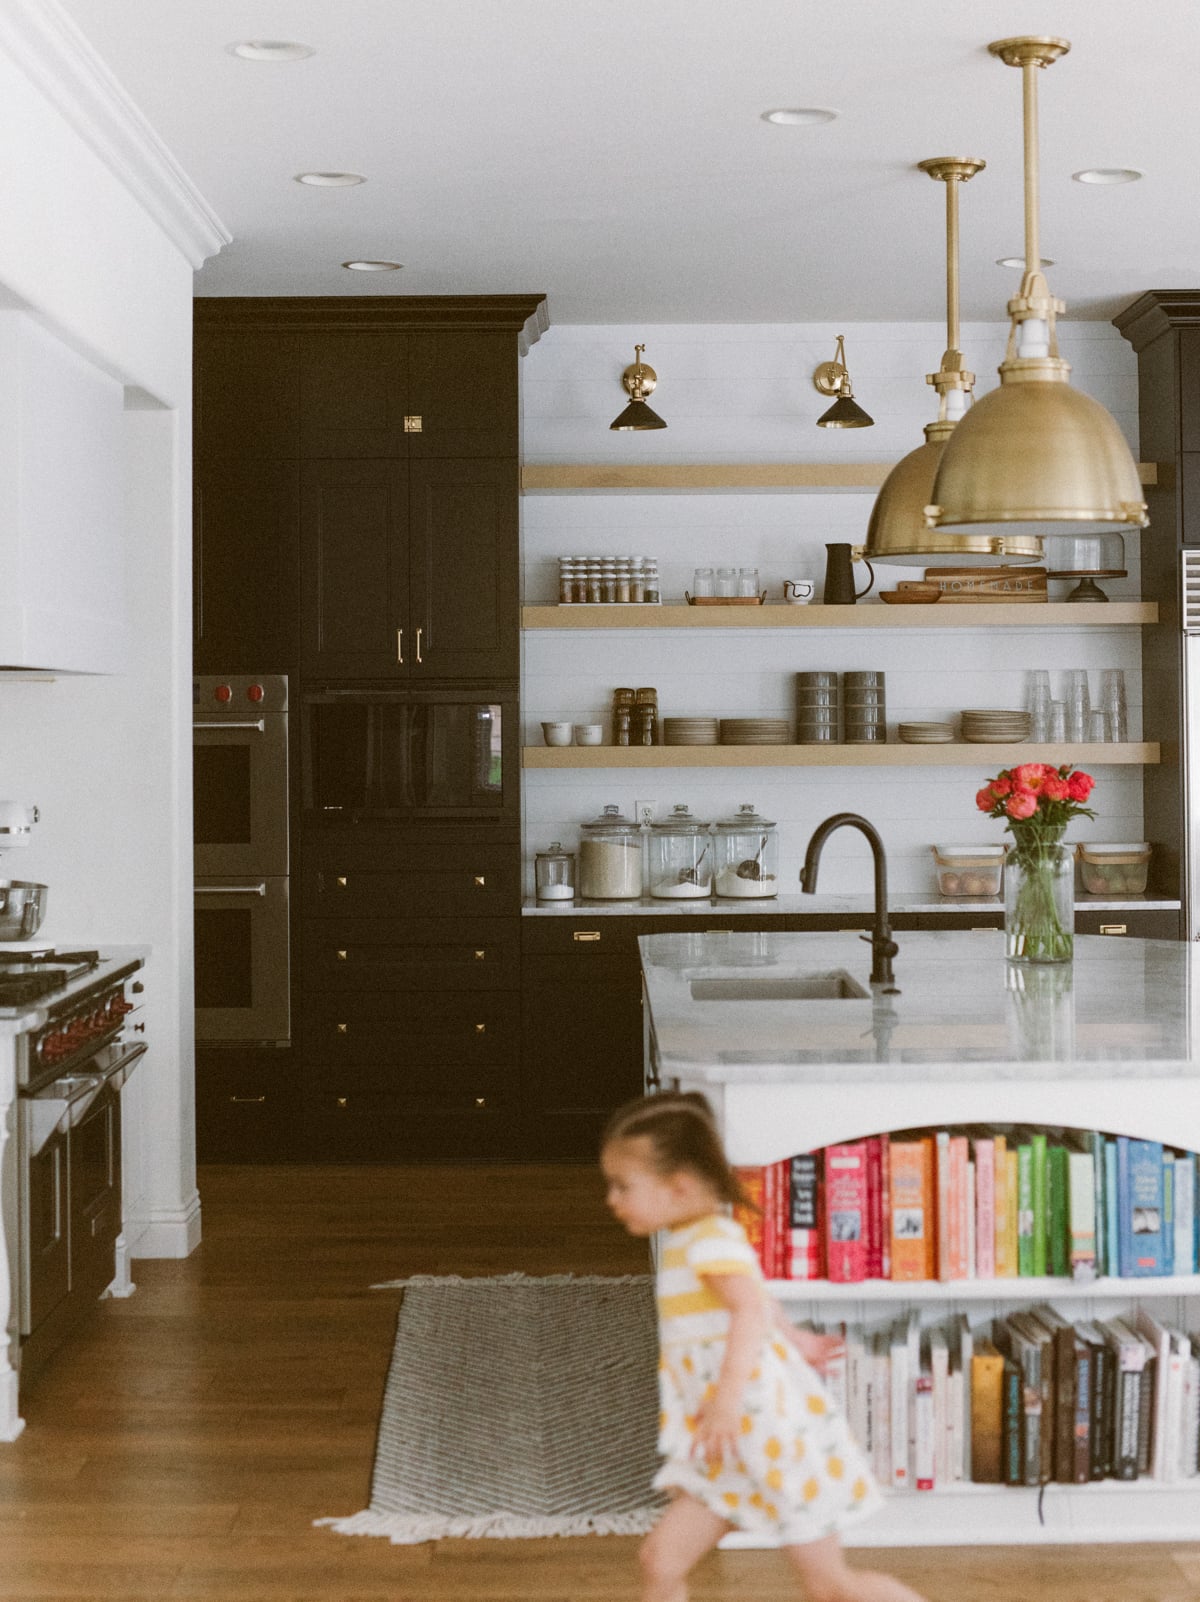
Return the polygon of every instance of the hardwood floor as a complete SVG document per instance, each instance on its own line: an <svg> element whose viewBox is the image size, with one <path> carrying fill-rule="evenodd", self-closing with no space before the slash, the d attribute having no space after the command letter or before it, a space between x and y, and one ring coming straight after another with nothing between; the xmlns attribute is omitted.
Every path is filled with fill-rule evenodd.
<svg viewBox="0 0 1200 1602"><path fill-rule="evenodd" d="M607 1220L592 1170L566 1167L432 1168L214 1168L201 1171L205 1241L190 1261L136 1263L137 1294L128 1301L103 1303L85 1335L47 1370L25 1401L26 1433L0 1452L0 1598L48 1602L520 1602L633 1602L635 1541L615 1538L526 1542L450 1541L407 1549L312 1528L313 1518L356 1511L366 1503L376 1420L395 1321L398 1293L370 1291L371 1282L418 1272L629 1272L646 1267L645 1251ZM1187 1546L908 1550L870 1555L937 1602L1194 1602L1200 1599L1200 1542ZM696 1573L693 1602L799 1602L774 1553L717 1553Z"/></svg>

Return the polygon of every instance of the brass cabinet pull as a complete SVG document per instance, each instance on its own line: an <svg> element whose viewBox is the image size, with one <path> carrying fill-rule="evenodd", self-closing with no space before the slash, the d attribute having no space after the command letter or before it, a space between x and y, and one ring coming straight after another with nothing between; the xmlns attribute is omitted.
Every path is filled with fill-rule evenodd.
<svg viewBox="0 0 1200 1602"><path fill-rule="evenodd" d="M348 953L346 949L338 949L336 952L336 960L343 961L347 960Z"/></svg>
<svg viewBox="0 0 1200 1602"><path fill-rule="evenodd" d="M573 941L579 943L598 943L601 939L601 932L597 930L578 930L573 932Z"/></svg>
<svg viewBox="0 0 1200 1602"><path fill-rule="evenodd" d="M484 961L486 954L485 949L474 949L474 958L478 961Z"/></svg>
<svg viewBox="0 0 1200 1602"><path fill-rule="evenodd" d="M347 888L348 884L347 876L336 876L336 887L343 889Z"/></svg>
<svg viewBox="0 0 1200 1602"><path fill-rule="evenodd" d="M474 885L477 887L485 887L486 879L484 875L474 875Z"/></svg>
<svg viewBox="0 0 1200 1602"><path fill-rule="evenodd" d="M340 1109L345 1109L348 1104L348 1097L336 1097L336 1106Z"/></svg>
<svg viewBox="0 0 1200 1602"><path fill-rule="evenodd" d="M416 660L419 665L423 662L421 647L423 628L419 626L416 631Z"/></svg>
<svg viewBox="0 0 1200 1602"><path fill-rule="evenodd" d="M403 421L403 429L405 433L419 433L423 431L423 419L421 414L409 414L404 416Z"/></svg>
<svg viewBox="0 0 1200 1602"><path fill-rule="evenodd" d="M397 662L402 665L404 664L403 649L403 628L396 630L397 646Z"/></svg>
<svg viewBox="0 0 1200 1602"><path fill-rule="evenodd" d="M232 1104L264 1104L267 1098L265 1094L255 1096L247 1096L231 1095L229 1099Z"/></svg>
<svg viewBox="0 0 1200 1602"><path fill-rule="evenodd" d="M1123 936L1128 933L1128 929L1127 925L1123 923L1117 924L1107 924L1102 923L1099 927L1100 935Z"/></svg>
<svg viewBox="0 0 1200 1602"><path fill-rule="evenodd" d="M475 1097L475 1106L483 1108L486 1104L486 1097Z"/></svg>
<svg viewBox="0 0 1200 1602"><path fill-rule="evenodd" d="M486 1023L476 1023L474 1027L477 1034L484 1034L486 1031Z"/></svg>
<svg viewBox="0 0 1200 1602"><path fill-rule="evenodd" d="M336 1032L341 1035L344 1035L348 1033L348 1024L344 1022L340 1022L336 1024Z"/></svg>

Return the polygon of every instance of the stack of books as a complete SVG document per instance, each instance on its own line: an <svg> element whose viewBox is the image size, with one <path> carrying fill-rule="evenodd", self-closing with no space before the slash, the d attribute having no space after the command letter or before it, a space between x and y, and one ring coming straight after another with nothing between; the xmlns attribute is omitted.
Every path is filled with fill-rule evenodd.
<svg viewBox="0 0 1200 1602"><path fill-rule="evenodd" d="M769 1278L853 1283L871 1279L916 1281L1058 1276L1088 1280L1101 1275L1130 1278L1196 1274L1200 1262L1200 1192L1196 1153L1175 1151L1159 1143L1072 1129L976 1127L877 1135L737 1172L751 1205L738 1211Z"/></svg>
<svg viewBox="0 0 1200 1602"><path fill-rule="evenodd" d="M1077 1485L1104 1479L1180 1482L1200 1474L1200 1332L1189 1335L1143 1310L1126 1318L1069 1322L1045 1303L972 1328L965 1314L923 1331L914 1310L880 1331L842 1324L826 1330L843 1335L844 1354L828 1372L827 1382L881 1483L896 1490L930 1491L957 1482L1037 1486L1049 1482Z"/></svg>

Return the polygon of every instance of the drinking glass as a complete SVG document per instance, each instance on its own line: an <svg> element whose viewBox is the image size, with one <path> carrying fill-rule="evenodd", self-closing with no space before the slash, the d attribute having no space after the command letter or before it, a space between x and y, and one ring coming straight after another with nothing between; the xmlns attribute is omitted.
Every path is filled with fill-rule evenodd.
<svg viewBox="0 0 1200 1602"><path fill-rule="evenodd" d="M1128 739L1126 694L1123 669L1108 669L1101 672L1100 706L1105 715L1108 738L1115 742L1122 742Z"/></svg>
<svg viewBox="0 0 1200 1602"><path fill-rule="evenodd" d="M1064 742L1066 738L1066 706L1064 702L1052 700L1049 704L1048 715L1047 740L1052 743Z"/></svg>
<svg viewBox="0 0 1200 1602"><path fill-rule="evenodd" d="M757 597L759 593L759 575L757 567L743 567L738 569L737 591L738 597Z"/></svg>
<svg viewBox="0 0 1200 1602"><path fill-rule="evenodd" d="M692 593L695 597L712 597L715 593L714 573L712 567L698 567L694 571Z"/></svg>
<svg viewBox="0 0 1200 1602"><path fill-rule="evenodd" d="M1104 711L1098 709L1090 712L1089 717L1088 738L1091 743L1103 743L1109 738L1108 731L1108 722Z"/></svg>
<svg viewBox="0 0 1200 1602"><path fill-rule="evenodd" d="M1066 737L1073 743L1081 743L1087 739L1089 726L1090 704L1087 671L1082 669L1068 670L1066 677Z"/></svg>
<svg viewBox="0 0 1200 1602"><path fill-rule="evenodd" d="M737 593L737 570L733 567L719 567L716 571L716 594L720 597L734 597Z"/></svg>
<svg viewBox="0 0 1200 1602"><path fill-rule="evenodd" d="M1045 741L1048 736L1049 708L1051 699L1050 676L1048 670L1029 670L1027 674L1027 708L1031 715L1031 737L1035 742Z"/></svg>

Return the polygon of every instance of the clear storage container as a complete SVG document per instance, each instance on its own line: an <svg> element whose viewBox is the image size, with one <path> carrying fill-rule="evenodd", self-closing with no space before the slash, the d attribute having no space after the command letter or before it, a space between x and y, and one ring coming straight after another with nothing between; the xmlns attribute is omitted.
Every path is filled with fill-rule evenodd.
<svg viewBox="0 0 1200 1602"><path fill-rule="evenodd" d="M696 899L710 896L712 886L712 843L708 823L697 820L685 804L677 804L670 815L651 824L649 832L649 888L651 896L658 899Z"/></svg>
<svg viewBox="0 0 1200 1602"><path fill-rule="evenodd" d="M579 889L584 898L607 900L636 899L642 894L642 833L637 824L621 815L618 805L612 804L605 807L601 816L581 826Z"/></svg>
<svg viewBox="0 0 1200 1602"><path fill-rule="evenodd" d="M713 889L716 895L723 898L763 898L776 896L778 889L778 840L775 823L759 815L752 804L743 804L736 816L720 820L713 825L714 873Z"/></svg>
<svg viewBox="0 0 1200 1602"><path fill-rule="evenodd" d="M571 900L575 894L575 856L556 841L546 851L535 853L535 866L536 900L546 902Z"/></svg>
<svg viewBox="0 0 1200 1602"><path fill-rule="evenodd" d="M1152 850L1150 844L1143 842L1118 844L1078 844L1077 852L1083 889L1087 894L1113 896L1140 895L1145 893Z"/></svg>
<svg viewBox="0 0 1200 1602"><path fill-rule="evenodd" d="M1002 845L930 846L935 861L939 893L944 896L957 897L999 896L1001 890L1002 872L1006 847Z"/></svg>

